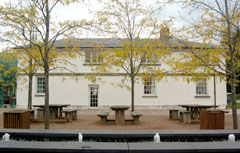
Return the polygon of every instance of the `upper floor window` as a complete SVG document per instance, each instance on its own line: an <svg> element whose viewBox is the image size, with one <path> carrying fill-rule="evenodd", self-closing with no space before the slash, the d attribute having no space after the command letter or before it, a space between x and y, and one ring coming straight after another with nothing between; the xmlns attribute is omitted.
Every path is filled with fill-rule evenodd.
<svg viewBox="0 0 240 153"><path fill-rule="evenodd" d="M151 64L151 63L149 58L143 58L143 63L146 64Z"/></svg>
<svg viewBox="0 0 240 153"><path fill-rule="evenodd" d="M45 92L45 78L43 77L37 77L37 94L44 94Z"/></svg>
<svg viewBox="0 0 240 153"><path fill-rule="evenodd" d="M103 59L102 61L102 56L101 58L100 52L86 52L85 61L85 63L90 64L98 64L102 63Z"/></svg>
<svg viewBox="0 0 240 153"><path fill-rule="evenodd" d="M150 78L145 78L144 81L144 95L156 95L156 87L155 78L153 77L148 77Z"/></svg>
<svg viewBox="0 0 240 153"><path fill-rule="evenodd" d="M207 95L207 79L205 78L198 78L196 84L196 95Z"/></svg>
<svg viewBox="0 0 240 153"><path fill-rule="evenodd" d="M160 64L159 59L158 60L157 56L152 55L151 57L143 57L142 60L144 64Z"/></svg>

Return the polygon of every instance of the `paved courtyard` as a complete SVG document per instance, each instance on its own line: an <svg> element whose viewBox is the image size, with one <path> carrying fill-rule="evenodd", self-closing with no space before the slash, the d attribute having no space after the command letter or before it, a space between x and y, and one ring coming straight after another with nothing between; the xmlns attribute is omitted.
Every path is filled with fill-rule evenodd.
<svg viewBox="0 0 240 153"><path fill-rule="evenodd" d="M89 129L93 129L97 130L98 129L105 130L109 129L114 130L114 129L119 130L130 130L159 129L159 130L163 129L187 130L191 130L200 129L200 124L199 122L195 122L190 124L185 124L178 121L170 120L169 119L169 114L167 110L163 110L151 109L145 110L141 109L136 111L141 113L142 115L141 119L140 117L140 122L137 126L131 123L127 123L123 125L119 124L110 123L106 125L102 125L100 122L100 118L97 115L99 112L108 111L110 110L95 109L88 110L84 109L78 111L78 117L77 121L67 122L63 120L55 122L51 122L50 125L50 129L64 129L68 130ZM229 113L225 114L225 129L233 129L231 109L230 111L229 109ZM44 123L42 122L33 122L30 127L32 129L44 129ZM0 109L0 128L3 128L3 113L4 111L8 111L10 109ZM110 113L109 119L114 119L114 112L110 111ZM130 111L126 111L126 118L131 118L130 113ZM240 126L240 110L238 110L238 116L239 128Z"/></svg>

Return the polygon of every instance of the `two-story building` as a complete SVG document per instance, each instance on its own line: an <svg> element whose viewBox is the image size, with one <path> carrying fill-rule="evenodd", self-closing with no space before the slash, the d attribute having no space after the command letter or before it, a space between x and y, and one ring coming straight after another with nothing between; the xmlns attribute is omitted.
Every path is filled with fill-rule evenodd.
<svg viewBox="0 0 240 153"><path fill-rule="evenodd" d="M131 106L131 92L126 88L121 88L113 84L121 83L122 78L125 76L125 72L120 70L118 73L97 73L93 71L92 66L95 65L101 64L103 59L99 56L100 52L91 44L96 44L105 48L114 48L121 47L121 42L117 39L99 39L82 39L74 42L80 43L78 49L81 54L73 59L69 59L70 65L69 63L68 68L75 72L74 73L65 70L59 71L51 71L49 76L50 98L50 104L71 104L71 107L88 109L105 108L114 105L127 105ZM199 78L195 81L187 82L180 73L176 76L174 72L169 74L162 80L158 81L153 78L147 81L139 81L135 86L135 108L149 108L166 109L175 107L180 104L193 104L214 105L214 81L212 76ZM32 95L33 99L33 104L44 104L44 88L45 80L42 72L37 72L33 79L33 91ZM217 78L216 81L216 104L223 108L226 108L226 82ZM27 81L24 83L18 83L17 96L17 107L27 107L27 97L28 92L27 85ZM66 45L60 40L55 43L55 48L58 50L65 51ZM166 43L176 49L181 43L174 39ZM96 80L94 81L86 79L85 75L92 75ZM180 53L176 51L172 52L176 58ZM27 76L21 75L20 74L19 79L25 78L27 80ZM167 66L166 64L162 63L158 66ZM130 85L130 81L125 83ZM68 48L73 47L69 44ZM192 77L190 74L188 77ZM148 62L146 58L146 63Z"/></svg>

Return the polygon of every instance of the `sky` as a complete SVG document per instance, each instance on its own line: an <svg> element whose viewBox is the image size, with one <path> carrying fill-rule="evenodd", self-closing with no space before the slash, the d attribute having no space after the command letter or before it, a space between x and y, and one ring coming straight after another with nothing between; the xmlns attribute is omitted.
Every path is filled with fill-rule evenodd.
<svg viewBox="0 0 240 153"><path fill-rule="evenodd" d="M61 21L64 20L78 20L83 19L90 20L94 18L93 15L88 12L88 8L95 11L100 9L100 4L95 1L97 0L91 0L87 5L79 4L72 4L68 6L57 6L53 12L55 17L57 17L57 20ZM174 3L176 4L165 4L161 12L159 12L156 16L159 20L160 21L166 20L170 18L171 17L175 17L174 24L175 25L171 25L173 30L173 28L181 28L182 26L189 25L188 21L192 20L192 16L196 17L198 15L195 13L191 15L188 12L190 11L185 8L182 8L182 5L178 3ZM143 5L145 6L149 5L156 6L156 0L141 0L143 1ZM91 33L89 35L89 33L82 37L87 37L94 38L99 37L97 34ZM171 33L171 28L170 31Z"/></svg>
<svg viewBox="0 0 240 153"><path fill-rule="evenodd" d="M72 4L68 6L59 6L55 8L54 13L55 16L58 16L58 20L70 20L68 19L76 20L85 18L86 19L92 19L93 17L94 16L89 13L88 12L88 7L90 7L94 10L98 10L100 6L99 5L97 2L94 2L92 0L90 6L89 5L77 4ZM158 17L160 20L167 19L171 16L175 17L175 27L180 27L187 24L187 22L180 16L185 16L188 20L190 17L186 9L183 9L180 4L166 4L163 9L158 16ZM154 0L148 0L147 3L145 2L144 4L151 4L156 5L154 2L156 1Z"/></svg>
<svg viewBox="0 0 240 153"><path fill-rule="evenodd" d="M91 9L96 10L100 9L98 8L100 7L98 2L95 1L97 0L91 0L87 5L81 4L77 4L75 3L67 6L63 6L59 5L54 9L53 16L57 17L60 21L66 20L70 20L87 19L91 19L94 17L88 12L88 8L91 7ZM159 19L166 19L170 17L170 16L174 16L176 20L175 21L175 26L178 27L182 27L180 26L185 25L188 23L180 16L186 16L184 17L189 18L189 16L186 9L181 8L181 5L179 4L166 4L161 13L158 15ZM155 1L157 0L143 0L143 4L146 5L152 4L153 6L155 5L156 7ZM11 1L12 2L17 1L15 0L0 0L0 5L1 5L5 2ZM22 0L23 2L26 0Z"/></svg>
<svg viewBox="0 0 240 153"><path fill-rule="evenodd" d="M80 4L72 4L67 6L63 6L59 5L54 9L53 13L53 17L54 17L56 21L73 20L79 20L84 19L89 20L93 19L93 15L89 13L88 9L96 10L100 9L100 4L94 0L90 0L91 3L86 5ZM176 18L175 19L173 27L175 28L179 28L185 25L189 25L187 24L189 23L180 16L183 16L188 19L190 19L190 17L188 14L186 9L181 8L180 4L166 4L160 14L156 14L156 16L161 22L161 20L165 20L172 16L172 17ZM144 0L143 5L153 4L153 6L156 6L155 1L156 0ZM12 2L17 1L15 0L0 0L0 5L7 1L11 1ZM89 34L85 36L88 37L99 37L95 34ZM26 0L22 0L23 3ZM3 43L1 46L5 46Z"/></svg>

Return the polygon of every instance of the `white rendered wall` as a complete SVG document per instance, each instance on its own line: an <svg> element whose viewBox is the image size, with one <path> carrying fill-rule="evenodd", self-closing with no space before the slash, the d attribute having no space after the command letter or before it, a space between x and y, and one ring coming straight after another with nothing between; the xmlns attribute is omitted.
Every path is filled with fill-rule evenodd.
<svg viewBox="0 0 240 153"><path fill-rule="evenodd" d="M64 82L61 76L50 76L50 104L71 104L71 106L79 108L89 108L89 85L99 85L99 97L98 108L105 108L112 105L131 105L131 92L125 88L116 87L111 85L111 83L120 83L122 77L118 76L106 76L102 77L102 81L106 81L103 83L97 81L96 84L82 78L76 82L71 77L65 77L66 79ZM208 93L209 97L200 98L196 98L196 83L192 82L188 83L180 78L179 76L177 80L173 77L169 76L166 81L161 81L156 83L157 92L157 96L148 97L144 96L144 88L142 83L136 84L135 89L135 104L136 108L163 108L167 109L171 107L174 107L180 104L197 104L214 105L213 79L208 80ZM226 85L225 81L219 82L219 79L216 84L217 88L217 105L221 106L221 108L225 108L226 102ZM27 107L27 99L28 87L22 88L18 87L17 92L17 107ZM33 82L33 104L44 104L44 97L36 95L36 77L34 77ZM27 86L27 80L26 82L24 86ZM23 87L23 83L19 86ZM130 85L130 81L128 84Z"/></svg>
<svg viewBox="0 0 240 153"><path fill-rule="evenodd" d="M169 75L164 81L157 82L156 87L157 95L149 97L143 95L144 89L142 82L141 82L135 86L135 104L136 108L165 108L174 107L180 104L199 104L214 105L213 77L208 82L208 97L196 98L196 83L194 82L187 83L187 81L182 80L181 76L177 77L177 79ZM68 71L64 70L62 71L57 70L51 71L50 78L50 104L70 104L75 107L80 108L89 108L89 85L94 85L93 83L83 78L83 75L80 80L76 82L75 80L68 75L70 75ZM95 82L99 87L99 108L104 108L113 105L131 105L131 92L125 88L116 87L111 85L111 83L120 83L123 76L112 76L112 74L104 74L107 76L101 76L103 82L107 83ZM93 73L90 66L83 63L85 60L83 56L73 59L67 60L76 66L73 66L69 64L67 68L77 73L80 73L78 77L86 73ZM17 107L27 107L28 95L27 81L24 83L20 83L18 80L17 97ZM224 108L226 104L226 82L218 80L216 84L217 94L217 104ZM44 104L44 97L42 96L36 95L36 76L33 79L33 91L32 95L33 99L33 104ZM166 64L162 63L161 64L160 68L166 70L170 69ZM173 52L172 56L176 57L180 56L180 52ZM67 74L65 82L63 80L63 75ZM118 73L125 73L121 68ZM38 75L44 75L40 71ZM25 77L20 75L21 80ZM126 82L126 84L130 85L130 82ZM58 65L61 66L66 66L66 65ZM25 79L27 80L27 76Z"/></svg>

